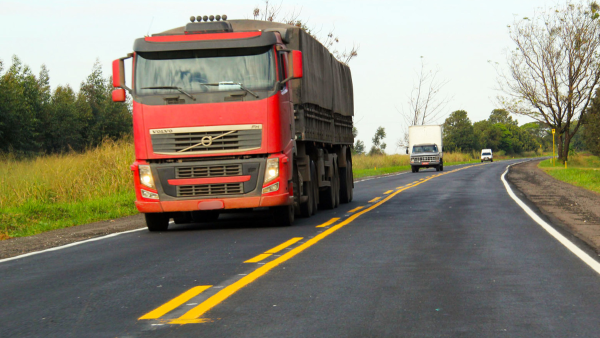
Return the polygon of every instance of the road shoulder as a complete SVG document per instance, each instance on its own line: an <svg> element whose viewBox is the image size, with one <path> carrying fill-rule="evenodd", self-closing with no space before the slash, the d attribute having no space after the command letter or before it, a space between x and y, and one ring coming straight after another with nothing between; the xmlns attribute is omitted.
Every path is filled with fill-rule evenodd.
<svg viewBox="0 0 600 338"><path fill-rule="evenodd" d="M507 176L508 180L532 203L546 216L555 223L587 244L598 254L600 254L600 195L590 191L555 179L537 167L539 160L534 160L512 166Z"/></svg>
<svg viewBox="0 0 600 338"><path fill-rule="evenodd" d="M142 214L130 216L113 220L97 222L60 229L50 231L30 236L13 238L0 241L0 259L8 258L37 251L44 250L107 235L145 227L144 219Z"/></svg>

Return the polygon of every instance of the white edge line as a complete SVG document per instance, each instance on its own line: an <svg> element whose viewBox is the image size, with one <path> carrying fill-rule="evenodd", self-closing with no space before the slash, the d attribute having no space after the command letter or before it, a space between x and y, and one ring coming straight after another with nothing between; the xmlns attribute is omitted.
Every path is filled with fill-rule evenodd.
<svg viewBox="0 0 600 338"><path fill-rule="evenodd" d="M595 271L600 274L600 263L595 260L561 234L550 225L543 220L523 202L515 195L505 178L511 164L506 169L501 178L509 195L529 216L551 235L574 254L589 266Z"/></svg>
<svg viewBox="0 0 600 338"><path fill-rule="evenodd" d="M0 259L0 263L23 258L29 256L35 255L47 252L59 250L78 245L90 242L101 240L108 238L117 236L123 234L144 230L147 228L143 227L137 229L120 232L114 233L107 235L93 238L81 241L70 243L65 245L28 253L13 257L2 259Z"/></svg>

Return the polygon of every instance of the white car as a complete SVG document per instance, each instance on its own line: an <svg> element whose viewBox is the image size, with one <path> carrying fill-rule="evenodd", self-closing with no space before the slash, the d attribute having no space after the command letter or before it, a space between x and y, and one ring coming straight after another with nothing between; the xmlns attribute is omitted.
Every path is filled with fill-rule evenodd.
<svg viewBox="0 0 600 338"><path fill-rule="evenodd" d="M491 149L482 149L481 154L481 162L488 161L494 162L493 161L493 154Z"/></svg>

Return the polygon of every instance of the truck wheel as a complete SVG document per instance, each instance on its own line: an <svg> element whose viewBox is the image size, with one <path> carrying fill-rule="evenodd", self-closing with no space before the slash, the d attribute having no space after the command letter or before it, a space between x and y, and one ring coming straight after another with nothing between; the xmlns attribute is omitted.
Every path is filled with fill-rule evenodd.
<svg viewBox="0 0 600 338"><path fill-rule="evenodd" d="M332 176L330 183L331 183L330 187L328 187L324 190L320 191L320 198L319 205L321 209L333 209L335 206L335 192L334 194L335 186L335 181L333 177Z"/></svg>
<svg viewBox="0 0 600 338"><path fill-rule="evenodd" d="M318 183L317 172L315 164L312 160L311 162L311 176L313 184L312 183L313 191L313 204L312 215L316 214L317 210L318 210L319 196L319 188Z"/></svg>
<svg viewBox="0 0 600 338"><path fill-rule="evenodd" d="M493 162L493 159L489 160L492 162Z"/></svg>
<svg viewBox="0 0 600 338"><path fill-rule="evenodd" d="M440 165L440 171L443 171L444 170L443 163Z"/></svg>
<svg viewBox="0 0 600 338"><path fill-rule="evenodd" d="M201 223L212 222L217 221L219 217L219 211L212 210L210 211L197 211L191 212L192 220L197 223Z"/></svg>
<svg viewBox="0 0 600 338"><path fill-rule="evenodd" d="M335 185L334 191L335 197L335 203L334 208L337 208L340 204L340 183L339 170L337 164L334 167L335 177L335 181L334 179Z"/></svg>
<svg viewBox="0 0 600 338"><path fill-rule="evenodd" d="M437 165L435 168L438 173L440 170L441 165Z"/></svg>
<svg viewBox="0 0 600 338"><path fill-rule="evenodd" d="M315 182L313 178L314 177L313 168L314 165L311 160L310 167L310 171L311 181L305 181L304 184L308 198L306 202L300 205L300 215L303 217L310 217L314 212L315 196L314 192L315 190L314 188Z"/></svg>
<svg viewBox="0 0 600 338"><path fill-rule="evenodd" d="M291 226L294 221L294 205L293 204L286 206L281 206L272 208L273 216L273 226L279 226L284 227Z"/></svg>
<svg viewBox="0 0 600 338"><path fill-rule="evenodd" d="M152 232L163 231L167 231L169 224L169 219L168 214L162 213L145 213L145 219L148 230Z"/></svg>
<svg viewBox="0 0 600 338"><path fill-rule="evenodd" d="M340 203L348 203L352 200L353 190L353 176L352 172L351 161L347 160L345 168L339 168L340 178Z"/></svg>

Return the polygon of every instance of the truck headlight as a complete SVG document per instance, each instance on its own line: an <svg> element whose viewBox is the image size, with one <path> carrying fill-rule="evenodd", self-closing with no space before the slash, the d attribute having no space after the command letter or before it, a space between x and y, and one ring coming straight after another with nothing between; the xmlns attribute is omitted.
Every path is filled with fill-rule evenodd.
<svg viewBox="0 0 600 338"><path fill-rule="evenodd" d="M142 197L149 199L154 199L158 200L159 198L158 194L142 189L141 190Z"/></svg>
<svg viewBox="0 0 600 338"><path fill-rule="evenodd" d="M279 174L279 158L268 158L267 161L265 176L264 183L265 184L272 181L277 178L278 178Z"/></svg>
<svg viewBox="0 0 600 338"><path fill-rule="evenodd" d="M139 171L139 175L140 181L141 184L152 189L155 189L155 186L153 178L150 167L149 165L139 165L138 167Z"/></svg>
<svg viewBox="0 0 600 338"><path fill-rule="evenodd" d="M271 185L265 188L263 188L262 193L264 194L274 192L279 190L279 182L276 183Z"/></svg>

